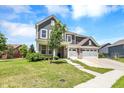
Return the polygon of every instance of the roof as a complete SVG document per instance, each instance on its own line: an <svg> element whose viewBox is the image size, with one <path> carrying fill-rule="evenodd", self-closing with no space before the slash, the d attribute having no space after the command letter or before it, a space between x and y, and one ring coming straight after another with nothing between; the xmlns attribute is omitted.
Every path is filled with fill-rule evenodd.
<svg viewBox="0 0 124 93"><path fill-rule="evenodd" d="M80 43L79 41L78 45L82 45L90 39L88 38L83 39Z"/></svg>
<svg viewBox="0 0 124 93"><path fill-rule="evenodd" d="M124 39L120 39L122 40L117 41L108 47L114 46L123 45L124 45Z"/></svg>
<svg viewBox="0 0 124 93"><path fill-rule="evenodd" d="M95 41L93 37L88 37L82 40L82 41L78 43L78 45L82 45L88 41L88 40L92 40L92 43L93 41L95 45L98 46L100 45Z"/></svg>
<svg viewBox="0 0 124 93"><path fill-rule="evenodd" d="M110 43L106 43L106 44L101 45L99 49L103 48L107 46L108 46L112 45Z"/></svg>
<svg viewBox="0 0 124 93"><path fill-rule="evenodd" d="M81 37L87 37L87 36L79 34L78 34L74 32L72 32L68 31L64 33L74 35Z"/></svg>
<svg viewBox="0 0 124 93"><path fill-rule="evenodd" d="M57 19L54 15L50 15L52 16L49 16L46 18L36 23L36 25L39 25L52 18L55 20L57 20Z"/></svg>
<svg viewBox="0 0 124 93"><path fill-rule="evenodd" d="M6 45L14 48L14 49L20 47L22 45L20 44L8 44Z"/></svg>

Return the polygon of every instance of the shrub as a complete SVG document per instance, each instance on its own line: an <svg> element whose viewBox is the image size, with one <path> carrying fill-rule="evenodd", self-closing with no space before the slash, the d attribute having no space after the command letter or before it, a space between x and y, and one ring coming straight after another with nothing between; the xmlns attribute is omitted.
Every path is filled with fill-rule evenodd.
<svg viewBox="0 0 124 93"><path fill-rule="evenodd" d="M60 58L58 56L54 56L54 59L57 60Z"/></svg>
<svg viewBox="0 0 124 93"><path fill-rule="evenodd" d="M31 61L29 62L33 61L37 61L41 60L41 57L42 55L38 53L29 53L26 55L26 59L28 59L28 61Z"/></svg>
<svg viewBox="0 0 124 93"><path fill-rule="evenodd" d="M25 44L23 45L19 48L19 50L23 57L26 57L28 50L27 44L26 46Z"/></svg>
<svg viewBox="0 0 124 93"><path fill-rule="evenodd" d="M108 56L108 54L102 53L101 52L98 56L100 57L98 58L107 58Z"/></svg>
<svg viewBox="0 0 124 93"><path fill-rule="evenodd" d="M29 53L31 52L27 53L26 58L27 59L31 62L31 61L35 61L46 60L51 60L52 58L52 56L50 55L43 55L39 53Z"/></svg>

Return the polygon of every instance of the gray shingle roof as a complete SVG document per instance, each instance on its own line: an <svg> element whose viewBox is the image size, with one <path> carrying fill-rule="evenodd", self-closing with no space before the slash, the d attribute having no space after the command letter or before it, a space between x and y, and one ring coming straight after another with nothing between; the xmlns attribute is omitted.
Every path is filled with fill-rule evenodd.
<svg viewBox="0 0 124 93"><path fill-rule="evenodd" d="M111 45L110 46L110 47L113 46L123 45L124 43L124 39L120 39L122 40L117 41Z"/></svg>
<svg viewBox="0 0 124 93"><path fill-rule="evenodd" d="M100 49L104 47L112 45L110 43L106 43L106 44L101 45L99 49Z"/></svg>
<svg viewBox="0 0 124 93"><path fill-rule="evenodd" d="M83 39L80 43L79 41L78 45L82 45L89 40L89 38L85 38L87 39Z"/></svg>

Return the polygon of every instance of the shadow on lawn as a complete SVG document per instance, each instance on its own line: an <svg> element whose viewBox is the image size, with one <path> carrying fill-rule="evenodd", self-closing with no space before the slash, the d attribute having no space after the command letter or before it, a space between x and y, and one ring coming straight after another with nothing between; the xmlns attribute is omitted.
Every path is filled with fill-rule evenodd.
<svg viewBox="0 0 124 93"><path fill-rule="evenodd" d="M53 64L61 64L68 63L64 60L51 60L50 63Z"/></svg>

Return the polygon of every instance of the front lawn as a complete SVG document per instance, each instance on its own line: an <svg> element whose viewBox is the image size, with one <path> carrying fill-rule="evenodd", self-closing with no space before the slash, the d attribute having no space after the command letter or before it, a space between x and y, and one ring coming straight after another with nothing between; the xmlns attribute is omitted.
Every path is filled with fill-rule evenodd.
<svg viewBox="0 0 124 93"><path fill-rule="evenodd" d="M124 76L123 76L118 80L116 82L112 87L113 88L124 88Z"/></svg>
<svg viewBox="0 0 124 93"><path fill-rule="evenodd" d="M124 63L124 58L114 58L114 60Z"/></svg>
<svg viewBox="0 0 124 93"><path fill-rule="evenodd" d="M54 63L50 64L49 61L31 62L26 61L28 60L22 59L12 59L8 60L0 61L0 86L1 88L6 87L6 88L11 87L32 88L41 87L39 88L56 87L54 88L58 87L61 88L72 87L80 83L88 81L90 79L94 78L94 76L85 72L79 70L73 66L67 63L63 63L59 64Z"/></svg>
<svg viewBox="0 0 124 93"><path fill-rule="evenodd" d="M99 73L103 73L102 74L112 70L114 69L102 68L101 68L89 66L77 60L72 60L73 62L79 64L85 68L86 69L94 71Z"/></svg>

